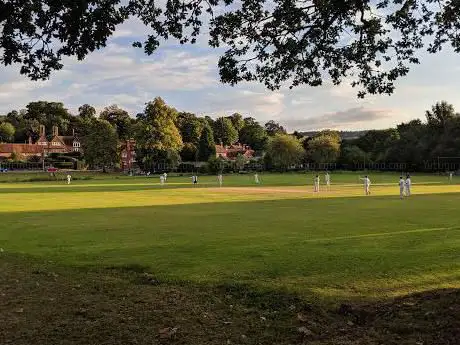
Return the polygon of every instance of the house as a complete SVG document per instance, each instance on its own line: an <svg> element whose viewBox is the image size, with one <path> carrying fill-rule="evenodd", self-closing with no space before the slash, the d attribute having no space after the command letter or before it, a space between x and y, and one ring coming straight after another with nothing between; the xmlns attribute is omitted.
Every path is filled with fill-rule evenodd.
<svg viewBox="0 0 460 345"><path fill-rule="evenodd" d="M45 127L46 126L40 125L39 130L39 138L34 144L31 137L29 137L29 144L0 144L0 158L9 159L13 154L13 153L22 155L26 158L33 156L43 157L45 155L49 153L60 153L81 152L81 144L78 136L76 136L74 130L72 136L59 136L58 127L53 125L53 136L49 142L46 136Z"/></svg>
<svg viewBox="0 0 460 345"><path fill-rule="evenodd" d="M49 142L47 152L52 153L58 153L81 152L81 145L80 141L76 135L74 130L72 136L59 136L58 128L57 126L53 126L52 138ZM42 135L39 137L42 138Z"/></svg>
<svg viewBox="0 0 460 345"><path fill-rule="evenodd" d="M216 150L216 157L219 158L219 157L228 160L235 160L238 155L240 154L244 156L245 158L250 159L254 157L254 150L252 150L249 146L242 144L238 143L227 146L221 145L217 145L215 146Z"/></svg>
<svg viewBox="0 0 460 345"><path fill-rule="evenodd" d="M123 170L132 170L133 166L136 162L136 153L135 151L136 143L134 139L130 139L123 142L120 146L120 168Z"/></svg>

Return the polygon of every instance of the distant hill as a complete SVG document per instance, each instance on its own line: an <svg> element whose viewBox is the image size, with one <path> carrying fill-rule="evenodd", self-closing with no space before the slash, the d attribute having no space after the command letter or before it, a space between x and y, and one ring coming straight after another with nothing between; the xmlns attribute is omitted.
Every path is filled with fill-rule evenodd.
<svg viewBox="0 0 460 345"><path fill-rule="evenodd" d="M368 132L366 131L338 131L343 141L344 140L349 140L358 138L366 134ZM319 133L321 131L309 131L305 132L297 132L299 133L303 136L307 137L311 137Z"/></svg>

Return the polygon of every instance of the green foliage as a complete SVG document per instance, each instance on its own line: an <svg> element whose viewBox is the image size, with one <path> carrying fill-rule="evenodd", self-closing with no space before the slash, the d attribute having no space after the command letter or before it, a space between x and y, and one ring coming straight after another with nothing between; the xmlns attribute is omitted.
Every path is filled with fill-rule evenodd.
<svg viewBox="0 0 460 345"><path fill-rule="evenodd" d="M248 161L248 159L241 154L239 153L236 158L235 163L237 170L239 171L243 170L245 165Z"/></svg>
<svg viewBox="0 0 460 345"><path fill-rule="evenodd" d="M218 158L214 157L210 157L207 163L208 171L211 174L215 175L221 173L223 173L227 165L226 161L219 157Z"/></svg>
<svg viewBox="0 0 460 345"><path fill-rule="evenodd" d="M78 108L78 110L80 118L84 119L85 120L92 119L95 117L96 113L96 111L94 107L90 105L86 104L84 104Z"/></svg>
<svg viewBox="0 0 460 345"><path fill-rule="evenodd" d="M103 165L104 167L111 166L118 161L117 147L118 143L118 139L116 131L108 121L96 119L90 122L88 133L82 138L82 147L84 154L85 161L91 166Z"/></svg>
<svg viewBox="0 0 460 345"><path fill-rule="evenodd" d="M285 170L301 161L305 153L304 149L301 143L298 139L293 136L288 135L284 134L278 134L269 140L267 150L267 154L270 158L270 163L276 168L281 170Z"/></svg>
<svg viewBox="0 0 460 345"><path fill-rule="evenodd" d="M236 143L238 140L238 132L233 125L231 120L229 118L219 117L214 123L213 131L214 133L214 138L215 142L220 144L221 142L225 145L230 145Z"/></svg>
<svg viewBox="0 0 460 345"><path fill-rule="evenodd" d="M278 134L287 134L287 133L283 126L276 122L272 120L271 120L266 123L264 128L265 128L266 133L270 136L274 136Z"/></svg>
<svg viewBox="0 0 460 345"><path fill-rule="evenodd" d="M212 157L215 157L216 153L216 151L215 144L211 127L209 125L205 125L201 134L200 141L199 139L198 155L198 159L201 161L206 161Z"/></svg>
<svg viewBox="0 0 460 345"><path fill-rule="evenodd" d="M368 158L366 152L365 152L357 146L355 145L346 145L348 146L344 146L341 150L341 162L345 164L353 164L355 165L360 163L364 163Z"/></svg>
<svg viewBox="0 0 460 345"><path fill-rule="evenodd" d="M241 114L237 113L235 113L228 117L232 123L233 127L237 130L238 134L244 126L245 124L244 120Z"/></svg>
<svg viewBox="0 0 460 345"><path fill-rule="evenodd" d="M0 23L3 29L0 38L1 61L3 65L19 64L21 73L35 80L48 78L52 71L62 69L62 59L66 56L74 56L81 60L94 50L106 46L107 41L121 23L134 17L151 29L144 42L133 42L133 46L143 49L146 54L152 54L165 40L176 39L182 44L195 43L203 28L209 33L208 42L211 47L227 47L218 64L221 81L232 85L245 81L258 81L273 90L286 84L293 88L302 85L319 86L328 78L336 86L346 78L351 78L351 85L358 88L358 96L362 97L367 93L393 93L394 81L408 73L411 65L419 63L420 50L436 53L446 46L452 46L456 52L460 51L460 40L457 34L459 5L454 1L435 3L431 0L417 2L396 0L381 1L374 4L369 1L334 4L322 1L307 1L303 6L295 2L275 2L247 0L243 4L229 0L224 3L230 5L226 11L219 12L221 1L206 2L196 1L184 4L171 0L158 4L143 0L111 1L100 0L88 1L30 1L0 1Z"/></svg>
<svg viewBox="0 0 460 345"><path fill-rule="evenodd" d="M114 127L117 132L118 136L121 140L127 140L131 138L132 132L132 120L129 115L128 112L120 108L116 105L112 105L105 108L100 114L99 118L107 121ZM91 112L91 109L86 109L85 111Z"/></svg>
<svg viewBox="0 0 460 345"><path fill-rule="evenodd" d="M14 140L14 136L16 131L14 127L11 123L5 122L1 123L0 124L0 144L2 141L6 142L10 142Z"/></svg>
<svg viewBox="0 0 460 345"><path fill-rule="evenodd" d="M182 161L188 162L192 162L197 160L198 158L198 149L196 145L192 143L185 143L184 146L181 151L180 154Z"/></svg>
<svg viewBox="0 0 460 345"><path fill-rule="evenodd" d="M198 118L193 113L180 112L182 113L178 113L176 120L176 125L179 130L181 134L182 140L185 144L185 142L197 144L201 135L201 133L205 125L205 120Z"/></svg>
<svg viewBox="0 0 460 345"><path fill-rule="evenodd" d="M267 134L265 130L255 119L251 118L244 118L245 126L241 129L240 134L240 142L250 146L254 150L259 152L265 150L268 138Z"/></svg>
<svg viewBox="0 0 460 345"><path fill-rule="evenodd" d="M328 131L320 133L312 139L308 141L308 148L307 155L309 159L316 163L335 163L340 155L340 136L336 133Z"/></svg>
<svg viewBox="0 0 460 345"><path fill-rule="evenodd" d="M52 127L57 125L60 135L69 134L70 114L64 106L64 104L59 102L53 102L39 101L37 102L30 102L26 107L26 112L23 116L25 120L34 121L36 126L35 131L38 131L38 124L45 126L48 137L52 137Z"/></svg>

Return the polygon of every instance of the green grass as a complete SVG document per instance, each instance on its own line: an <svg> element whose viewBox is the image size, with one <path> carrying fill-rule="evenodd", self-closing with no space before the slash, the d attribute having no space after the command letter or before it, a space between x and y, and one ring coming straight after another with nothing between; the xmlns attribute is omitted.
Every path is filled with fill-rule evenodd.
<svg viewBox="0 0 460 345"><path fill-rule="evenodd" d="M261 289L283 289L300 295L327 301L381 298L446 287L460 288L460 227L459 223L460 185L448 184L444 176L413 175L413 197L399 201L398 174L372 174L372 196L365 197L357 174L338 173L332 175L333 188L316 195L312 193L312 174L261 174L262 186L254 185L252 175L224 176L224 188L217 188L215 176L199 177L200 186L193 187L188 176L169 177L167 186L160 187L158 177L76 181L69 186L60 182L24 183L4 183L0 185L0 245L7 253L22 254L69 266L126 267L146 266L158 279L188 281L205 284L242 283Z"/></svg>

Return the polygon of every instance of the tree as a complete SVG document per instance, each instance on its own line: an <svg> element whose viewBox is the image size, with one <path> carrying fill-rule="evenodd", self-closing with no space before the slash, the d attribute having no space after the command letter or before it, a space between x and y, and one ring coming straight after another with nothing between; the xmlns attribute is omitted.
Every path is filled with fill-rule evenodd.
<svg viewBox="0 0 460 345"><path fill-rule="evenodd" d="M138 115L138 122L136 126L136 153L147 166L159 161L167 161L169 156L173 151L179 153L183 146L183 142L178 129L175 124L177 113L175 109L168 106L161 98L157 97L151 102L147 103L144 113Z"/></svg>
<svg viewBox="0 0 460 345"><path fill-rule="evenodd" d="M320 134L311 139L308 143L308 150L307 154L312 161L316 163L335 163L340 155L340 140L337 140L337 137L328 133L320 133Z"/></svg>
<svg viewBox="0 0 460 345"><path fill-rule="evenodd" d="M355 145L347 145L342 148L341 153L341 163L356 165L360 163L365 163L367 159L367 157L366 153L357 146Z"/></svg>
<svg viewBox="0 0 460 345"><path fill-rule="evenodd" d="M52 131L52 127L57 126L61 135L67 134L69 129L70 118L71 116L67 109L65 108L63 103L57 102L38 101L36 102L30 102L26 107L26 111L24 115L24 119L38 122L40 124L45 126L47 134L51 137Z"/></svg>
<svg viewBox="0 0 460 345"><path fill-rule="evenodd" d="M85 120L94 118L96 114L96 112L95 108L87 104L84 104L78 108L79 116L83 119Z"/></svg>
<svg viewBox="0 0 460 345"><path fill-rule="evenodd" d="M281 170L285 170L291 166L296 164L300 162L305 153L301 143L298 139L290 135L282 134L278 134L269 140L267 150L267 154L270 158L270 163L275 167Z"/></svg>
<svg viewBox="0 0 460 345"><path fill-rule="evenodd" d="M118 139L116 131L108 121L100 119L95 119L90 123L88 132L82 139L82 147L85 159L88 164L93 167L102 165L105 172L106 167L115 164L118 158L117 151Z"/></svg>
<svg viewBox="0 0 460 345"><path fill-rule="evenodd" d="M245 157L240 153L239 153L236 158L235 161L236 168L240 171L244 169L244 167L247 162L248 161L246 157Z"/></svg>
<svg viewBox="0 0 460 345"><path fill-rule="evenodd" d="M446 102L446 101L437 102L433 107L431 111L426 111L426 117L428 125L438 129L442 131L446 128L448 122L454 118L459 116L457 113L456 115L453 105Z"/></svg>
<svg viewBox="0 0 460 345"><path fill-rule="evenodd" d="M240 134L240 142L250 146L253 150L257 151L261 151L265 150L268 138L267 134L265 130L255 119L251 118L244 118L245 126L241 129Z"/></svg>
<svg viewBox="0 0 460 345"><path fill-rule="evenodd" d="M278 123L272 120L271 120L265 124L265 129L268 135L270 136L274 136L278 134L287 134L287 133L283 126L282 126Z"/></svg>
<svg viewBox="0 0 460 345"><path fill-rule="evenodd" d="M199 140L198 159L201 161L208 161L211 157L215 157L216 153L216 151L215 144L211 127L209 125L205 125L201 134L200 141Z"/></svg>
<svg viewBox="0 0 460 345"><path fill-rule="evenodd" d="M233 85L243 81L257 81L264 84L270 89L276 89L285 84L295 87L304 84L312 86L322 85L324 78L330 78L336 86L346 78L351 79L351 85L359 88L358 96L362 97L367 93L393 93L395 80L407 74L411 65L419 63L419 51L425 48L430 53L438 53L444 46L451 45L456 52L460 52L460 41L457 32L460 22L458 15L460 6L456 1L436 2L432 0L383 0L376 3L369 0L340 2L308 0L299 2L293 1L244 0L238 3L232 0L225 1L227 11L219 11L222 3L216 0L183 2L175 0L168 0L160 5L151 1L139 0L104 0L82 1L24 0L19 1L5 0L0 3L0 22L2 29L0 38L1 64L20 64L20 72L35 80L48 78L51 72L63 68L62 59L66 56L74 56L81 60L94 50L104 47L118 25L133 17L137 18L152 30L143 42L133 42L134 47L143 48L146 54L152 54L165 39L177 39L181 43L195 43L203 28L209 29L209 46L214 47L227 47L218 64L221 81Z"/></svg>
<svg viewBox="0 0 460 345"><path fill-rule="evenodd" d="M205 124L205 120L197 118L195 114L184 112L178 114L176 121L176 125L180 131L183 142L187 142L197 144L201 135L201 131L202 131Z"/></svg>
<svg viewBox="0 0 460 345"><path fill-rule="evenodd" d="M112 105L105 108L100 114L100 118L107 121L116 129L118 136L121 140L126 140L130 139L132 132L132 122L128 112L120 108L116 105Z"/></svg>
<svg viewBox="0 0 460 345"><path fill-rule="evenodd" d="M214 123L213 131L214 133L214 140L219 143L222 141L223 145L229 145L233 144L238 141L238 131L234 128L232 123L229 118L219 117Z"/></svg>
<svg viewBox="0 0 460 345"><path fill-rule="evenodd" d="M232 123L233 127L237 130L238 134L244 126L245 124L245 123L241 114L237 113L235 113L228 117Z"/></svg>
<svg viewBox="0 0 460 345"><path fill-rule="evenodd" d="M0 124L0 142L4 141L6 142L10 142L14 140L14 136L16 131L13 125L7 122L4 122Z"/></svg>
<svg viewBox="0 0 460 345"><path fill-rule="evenodd" d="M198 158L198 150L197 146L192 143L185 143L180 153L180 158L181 156L182 161L188 162L192 162L197 160Z"/></svg>

